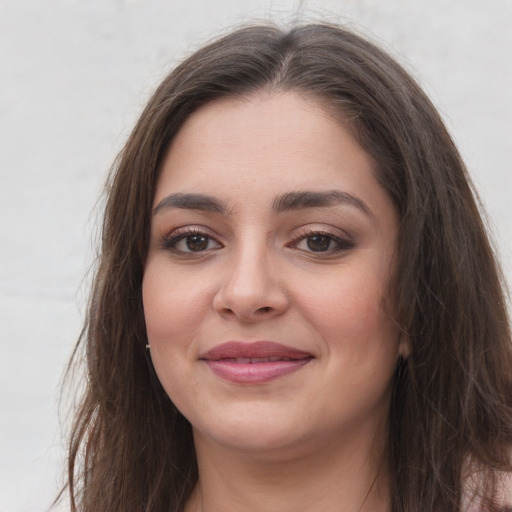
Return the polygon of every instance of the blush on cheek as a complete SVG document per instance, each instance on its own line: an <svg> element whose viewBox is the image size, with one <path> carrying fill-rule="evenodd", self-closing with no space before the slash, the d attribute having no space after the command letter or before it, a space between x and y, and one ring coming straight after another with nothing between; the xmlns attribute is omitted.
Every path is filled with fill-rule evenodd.
<svg viewBox="0 0 512 512"><path fill-rule="evenodd" d="M383 302L381 289L374 289L367 283L352 284L341 279L342 286L321 287L309 286L307 296L304 300L303 310L313 318L323 320L325 326L336 324L336 318L343 319L343 326L348 324L357 326L380 321L386 316L382 306Z"/></svg>

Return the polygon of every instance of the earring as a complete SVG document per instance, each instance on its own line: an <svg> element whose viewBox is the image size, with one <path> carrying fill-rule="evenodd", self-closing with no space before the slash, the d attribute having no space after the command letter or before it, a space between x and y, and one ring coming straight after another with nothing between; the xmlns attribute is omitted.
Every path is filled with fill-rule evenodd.
<svg viewBox="0 0 512 512"><path fill-rule="evenodd" d="M399 342L399 357L401 357L405 360L407 360L410 355L411 351L411 343L409 338L406 334L402 333L400 333Z"/></svg>
<svg viewBox="0 0 512 512"><path fill-rule="evenodd" d="M145 348L148 349L150 349L150 344L146 344Z"/></svg>

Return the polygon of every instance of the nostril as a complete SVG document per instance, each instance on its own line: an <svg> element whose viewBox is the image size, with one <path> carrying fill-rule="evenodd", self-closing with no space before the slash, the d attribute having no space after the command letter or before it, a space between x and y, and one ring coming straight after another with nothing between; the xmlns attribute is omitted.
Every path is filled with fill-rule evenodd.
<svg viewBox="0 0 512 512"><path fill-rule="evenodd" d="M228 319L238 318L239 321L248 323L266 320L284 313L288 308L289 300L282 286L269 279L264 282L259 277L249 282L242 282L230 276L228 282L220 287L213 299L213 307L216 312Z"/></svg>

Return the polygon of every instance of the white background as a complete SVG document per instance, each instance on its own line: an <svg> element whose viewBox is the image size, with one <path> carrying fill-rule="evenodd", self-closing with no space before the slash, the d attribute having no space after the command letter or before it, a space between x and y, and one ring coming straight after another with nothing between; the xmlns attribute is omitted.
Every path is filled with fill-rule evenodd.
<svg viewBox="0 0 512 512"><path fill-rule="evenodd" d="M193 0L0 0L0 512L46 511L62 480L66 461L60 427L66 418L58 416L58 386L79 330L87 291L83 282L93 254L94 205L100 194L105 175L151 91L178 58L229 26L252 19L286 20L319 18L345 23L363 30L397 56L422 83L440 109L462 151L488 211L509 284L512 280L512 0L309 0L303 1Z"/></svg>

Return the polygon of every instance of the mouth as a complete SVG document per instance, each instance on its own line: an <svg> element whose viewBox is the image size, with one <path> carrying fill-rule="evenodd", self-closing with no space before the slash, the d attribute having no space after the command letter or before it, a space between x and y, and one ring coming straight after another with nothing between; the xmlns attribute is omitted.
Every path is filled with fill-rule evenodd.
<svg viewBox="0 0 512 512"><path fill-rule="evenodd" d="M295 372L311 362L315 358L312 354L295 348L268 341L261 341L250 343L231 341L212 348L200 357L215 375L232 382L253 384L267 382Z"/></svg>

